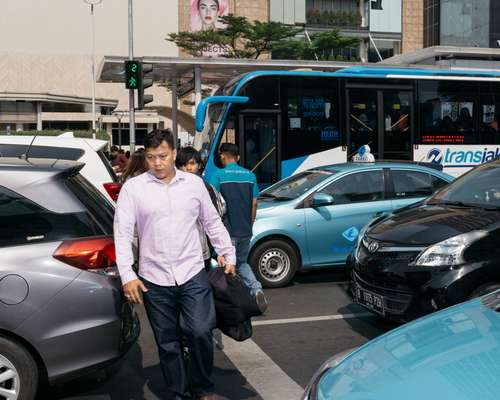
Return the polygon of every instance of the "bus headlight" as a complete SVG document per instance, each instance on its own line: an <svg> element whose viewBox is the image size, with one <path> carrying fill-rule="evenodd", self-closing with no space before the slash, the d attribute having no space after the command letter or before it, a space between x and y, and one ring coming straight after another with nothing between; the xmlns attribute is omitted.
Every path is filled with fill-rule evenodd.
<svg viewBox="0 0 500 400"><path fill-rule="evenodd" d="M455 266L463 264L465 261L463 257L464 251L473 243L488 235L487 231L477 230L449 238L434 245L430 246L419 254L415 260L414 265L428 267L451 266Z"/></svg>

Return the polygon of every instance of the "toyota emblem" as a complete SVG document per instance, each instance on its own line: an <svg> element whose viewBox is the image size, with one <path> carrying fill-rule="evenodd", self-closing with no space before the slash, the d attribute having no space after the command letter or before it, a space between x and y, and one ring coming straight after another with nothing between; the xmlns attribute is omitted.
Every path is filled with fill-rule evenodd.
<svg viewBox="0 0 500 400"><path fill-rule="evenodd" d="M375 253L379 248L379 243L374 241L373 241L369 243L368 247L368 251L371 253Z"/></svg>

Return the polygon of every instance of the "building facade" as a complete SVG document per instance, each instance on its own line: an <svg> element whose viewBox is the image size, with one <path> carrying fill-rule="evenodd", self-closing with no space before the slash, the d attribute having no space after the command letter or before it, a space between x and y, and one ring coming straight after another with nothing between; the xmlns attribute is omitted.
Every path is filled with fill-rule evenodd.
<svg viewBox="0 0 500 400"><path fill-rule="evenodd" d="M3 0L0 32L5 39L2 45L0 60L2 75L0 82L0 131L56 129L61 130L89 130L92 126L92 19L89 5L82 0ZM168 33L177 31L177 3L170 0L143 0L134 2L134 55L139 57L156 55L177 56L178 51L175 45L164 40ZM96 76L104 55L128 56L128 2L123 0L104 0L94 7L95 63ZM118 129L122 134L122 144L128 144L128 93L123 84L97 83L95 87L96 125L117 137ZM156 86L147 91L155 96L153 103L148 104L148 110L137 113L138 143L145 132L155 127L171 125L168 113L172 98L165 88Z"/></svg>
<svg viewBox="0 0 500 400"><path fill-rule="evenodd" d="M491 48L500 48L500 2L495 0L403 0L403 53L434 46L449 46Z"/></svg>
<svg viewBox="0 0 500 400"><path fill-rule="evenodd" d="M353 60L360 60L364 62L375 62L399 54L401 50L401 0L306 0L306 28L309 34L334 28L338 28L343 36L359 38L359 47L348 49L342 49L335 55L337 59Z"/></svg>

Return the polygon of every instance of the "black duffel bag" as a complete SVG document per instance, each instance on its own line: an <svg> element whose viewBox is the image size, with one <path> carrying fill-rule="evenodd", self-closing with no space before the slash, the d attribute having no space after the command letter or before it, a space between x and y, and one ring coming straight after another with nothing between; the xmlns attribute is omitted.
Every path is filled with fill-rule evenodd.
<svg viewBox="0 0 500 400"><path fill-rule="evenodd" d="M213 268L208 272L209 280L213 290L214 299L217 318L217 327L226 335L238 341L246 340L252 336L251 317L262 315L260 311L254 296L251 295L248 288L239 276L225 275L223 268Z"/></svg>

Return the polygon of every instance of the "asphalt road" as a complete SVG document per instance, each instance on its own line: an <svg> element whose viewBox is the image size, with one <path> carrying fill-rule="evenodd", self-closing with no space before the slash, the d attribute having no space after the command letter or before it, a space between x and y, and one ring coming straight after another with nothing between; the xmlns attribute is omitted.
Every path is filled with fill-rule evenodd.
<svg viewBox="0 0 500 400"><path fill-rule="evenodd" d="M346 292L347 277L344 270L333 270L302 273L289 287L265 291L269 300L269 309L265 316L254 320L254 334L251 340L239 344L228 338L223 338L224 349L215 351L215 376L216 392L219 399L242 400L298 398L303 389L315 371L327 359L334 354L360 345L396 326L372 315L353 303ZM143 309L138 308L142 326L142 332L139 342L135 345L111 378L100 371L42 392L36 400L154 400L166 398L155 344L151 330Z"/></svg>

